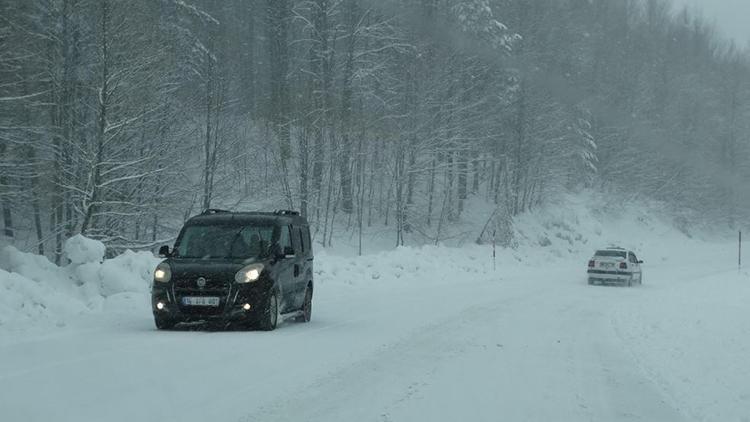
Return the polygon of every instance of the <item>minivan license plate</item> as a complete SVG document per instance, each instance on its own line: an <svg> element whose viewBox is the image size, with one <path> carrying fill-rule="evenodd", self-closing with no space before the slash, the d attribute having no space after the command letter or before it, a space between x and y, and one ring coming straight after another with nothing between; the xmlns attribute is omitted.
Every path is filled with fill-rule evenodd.
<svg viewBox="0 0 750 422"><path fill-rule="evenodd" d="M218 297L182 297L182 305L197 306L211 306L215 307L219 306L220 300Z"/></svg>

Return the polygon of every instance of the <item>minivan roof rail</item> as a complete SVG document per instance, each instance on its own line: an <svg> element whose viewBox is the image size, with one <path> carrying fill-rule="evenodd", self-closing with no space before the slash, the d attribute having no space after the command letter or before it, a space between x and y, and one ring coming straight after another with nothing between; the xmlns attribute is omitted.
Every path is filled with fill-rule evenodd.
<svg viewBox="0 0 750 422"><path fill-rule="evenodd" d="M275 210L274 213L276 215L289 215L296 216L300 215L300 212L299 211L289 210L285 210L281 209L283 210Z"/></svg>
<svg viewBox="0 0 750 422"><path fill-rule="evenodd" d="M220 209L208 208L202 212L202 215L216 214L223 213L228 213L231 211Z"/></svg>

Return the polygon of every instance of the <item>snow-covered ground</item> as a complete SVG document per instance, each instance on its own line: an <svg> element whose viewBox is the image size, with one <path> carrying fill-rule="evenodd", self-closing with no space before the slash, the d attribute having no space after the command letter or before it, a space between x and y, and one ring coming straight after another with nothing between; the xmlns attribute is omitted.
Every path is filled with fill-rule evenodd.
<svg viewBox="0 0 750 422"><path fill-rule="evenodd" d="M0 420L6 421L429 421L549 421L672 420L750 421L750 275L736 268L736 245L729 240L689 238L643 209L625 210L613 217L582 205L532 214L516 221L517 249L500 251L494 272L489 246L403 248L352 258L318 251L313 321L308 324L285 323L275 332L155 331L148 305L148 268L157 262L147 254L129 254L99 264L95 253L64 269L7 248L0 255ZM587 286L584 277L586 258L596 248L613 242L634 248L644 260L644 286L633 288Z"/></svg>

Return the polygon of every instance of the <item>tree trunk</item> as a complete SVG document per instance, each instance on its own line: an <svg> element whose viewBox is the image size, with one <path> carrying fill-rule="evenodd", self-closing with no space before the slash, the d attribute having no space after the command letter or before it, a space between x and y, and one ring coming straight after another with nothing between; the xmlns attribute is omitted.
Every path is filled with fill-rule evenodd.
<svg viewBox="0 0 750 422"><path fill-rule="evenodd" d="M206 51L207 70L205 77L205 97L204 101L205 113L204 155L203 189L202 208L204 210L211 208L212 194L211 174L212 140L212 130L213 97L214 95L213 90L215 74L213 62L213 58L210 52Z"/></svg>
<svg viewBox="0 0 750 422"><path fill-rule="evenodd" d="M395 212L397 241L395 246L402 246L404 243L403 233L404 225L404 208L405 208L403 199L404 173L404 159L403 149L400 145L396 150L396 155L395 159L396 163L395 186L396 186L396 207Z"/></svg>
<svg viewBox="0 0 750 422"><path fill-rule="evenodd" d="M315 223L320 224L323 179L325 152L325 137L330 135L325 132L328 125L328 112L327 107L328 89L326 72L328 71L327 61L329 36L328 19L328 0L316 0L312 5L314 10L313 15L313 21L314 31L309 61L312 72L311 76L313 89L312 95L313 103L313 154L312 177L312 193L315 197Z"/></svg>
<svg viewBox="0 0 750 422"><path fill-rule="evenodd" d="M433 208L435 189L436 167L436 159L434 156L431 161L429 174L428 195L428 200L426 220L426 226L431 227Z"/></svg>
<svg viewBox="0 0 750 422"><path fill-rule="evenodd" d="M93 163L93 173L91 181L89 204L85 207L85 212L81 226L80 233L86 235L91 228L95 226L95 217L100 199L100 190L101 168L104 152L107 121L107 114L109 102L109 88L108 84L109 80L109 53L108 48L109 36L108 32L109 20L109 5L108 0L102 0L100 4L101 10L100 22L101 52L101 84L99 94L98 120L96 139L96 150Z"/></svg>
<svg viewBox="0 0 750 422"><path fill-rule="evenodd" d="M356 40L355 36L356 26L356 0L348 0L349 23L350 27L347 48L347 55L343 79L341 107L341 126L342 140L340 156L338 160L342 195L342 211L347 214L351 214L353 209L352 186L352 179L350 163L352 146L350 136L351 131L352 99L353 94L352 89L352 81L354 69L354 56Z"/></svg>
<svg viewBox="0 0 750 422"><path fill-rule="evenodd" d="M526 122L527 94L524 81L522 80L516 103L515 135L513 176L512 189L512 215L517 215L523 211L522 198L522 192L524 179L523 176L525 163L523 153L524 144L526 141Z"/></svg>
<svg viewBox="0 0 750 422"><path fill-rule="evenodd" d="M480 177L480 164L479 157L476 156L476 152L472 162L472 193L476 195L479 191Z"/></svg>
<svg viewBox="0 0 750 422"><path fill-rule="evenodd" d="M324 219L323 234L322 243L324 247L332 241L326 237L329 226L329 216L331 213L332 201L335 201L334 196L335 163L333 158L330 160L329 167L329 177L327 189L327 195ZM336 147L335 142L335 137L331 133L330 144L330 154L332 158ZM333 217L330 224L333 224ZM331 233L333 229L331 226Z"/></svg>
<svg viewBox="0 0 750 422"><path fill-rule="evenodd" d="M289 69L289 49L288 44L289 18L291 13L289 0L266 0L269 19L268 27L271 85L271 103L269 120L273 123L274 130L279 142L281 175L282 188L289 207L293 207L293 200L288 177L288 161L291 155L290 98L288 75Z"/></svg>
<svg viewBox="0 0 750 422"><path fill-rule="evenodd" d="M458 200L457 211L459 216L463 211L464 207L464 203L468 196L468 155L466 151L466 147L462 146L459 150L458 157Z"/></svg>
<svg viewBox="0 0 750 422"><path fill-rule="evenodd" d="M7 199L2 201L2 210L4 229L4 235L7 237L14 238L14 230L12 218L12 211L9 204ZM3 177L0 181L0 185L1 184L5 185L6 181Z"/></svg>

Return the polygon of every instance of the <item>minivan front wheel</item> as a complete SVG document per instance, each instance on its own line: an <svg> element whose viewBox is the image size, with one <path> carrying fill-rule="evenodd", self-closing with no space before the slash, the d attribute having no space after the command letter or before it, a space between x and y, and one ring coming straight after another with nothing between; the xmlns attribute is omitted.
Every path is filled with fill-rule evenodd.
<svg viewBox="0 0 750 422"><path fill-rule="evenodd" d="M155 325L157 329L162 330L167 330L171 329L176 325L175 321L167 317L157 316L154 317L155 321Z"/></svg>
<svg viewBox="0 0 750 422"><path fill-rule="evenodd" d="M277 297L275 292L271 292L268 297L267 301L260 323L260 329L267 331L271 331L275 329L277 325L278 319L278 304Z"/></svg>

